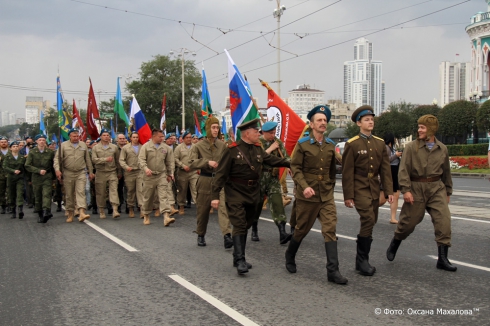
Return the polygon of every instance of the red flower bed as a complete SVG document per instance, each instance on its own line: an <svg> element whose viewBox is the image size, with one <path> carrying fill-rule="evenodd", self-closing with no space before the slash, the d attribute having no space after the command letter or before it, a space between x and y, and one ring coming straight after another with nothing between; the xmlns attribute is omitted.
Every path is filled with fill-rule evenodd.
<svg viewBox="0 0 490 326"><path fill-rule="evenodd" d="M489 167L487 158L475 157L466 158L460 157L451 157L450 160L456 163L460 166L462 167L466 167L471 170L476 169L488 169Z"/></svg>

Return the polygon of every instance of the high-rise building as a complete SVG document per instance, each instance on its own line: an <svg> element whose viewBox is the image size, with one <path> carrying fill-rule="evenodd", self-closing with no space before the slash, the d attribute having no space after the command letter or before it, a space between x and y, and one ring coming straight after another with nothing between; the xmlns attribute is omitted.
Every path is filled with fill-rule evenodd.
<svg viewBox="0 0 490 326"><path fill-rule="evenodd" d="M442 108L447 104L459 100L468 99L469 95L470 83L471 67L470 63L457 62L450 62L446 61L441 63L439 67L440 79L440 104Z"/></svg>
<svg viewBox="0 0 490 326"><path fill-rule="evenodd" d="M288 96L287 103L291 109L298 113L298 111L310 110L316 106L320 105L325 104L324 99L324 91L311 88L309 84L298 85L295 89L289 91Z"/></svg>
<svg viewBox="0 0 490 326"><path fill-rule="evenodd" d="M373 44L364 38L359 38L354 45L354 60L344 62L344 103L355 103L356 106L369 105L373 107L376 115L378 115L385 111L385 84L382 78L382 61L373 61Z"/></svg>
<svg viewBox="0 0 490 326"><path fill-rule="evenodd" d="M50 108L50 103L48 100L44 101L42 97L32 96L28 96L27 95L25 104L26 114L26 122L30 124L37 123L41 122L40 121L40 114L42 110L45 110Z"/></svg>
<svg viewBox="0 0 490 326"><path fill-rule="evenodd" d="M16 113L9 113L9 121L8 125L15 125L16 123Z"/></svg>
<svg viewBox="0 0 490 326"><path fill-rule="evenodd" d="M1 120L1 124L0 124L1 126L5 126L9 124L9 112L7 111L2 111L0 115Z"/></svg>

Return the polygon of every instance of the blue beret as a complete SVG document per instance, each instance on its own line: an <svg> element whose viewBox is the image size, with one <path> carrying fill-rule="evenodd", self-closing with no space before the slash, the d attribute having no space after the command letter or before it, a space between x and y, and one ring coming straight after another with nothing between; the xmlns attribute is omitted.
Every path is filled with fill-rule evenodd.
<svg viewBox="0 0 490 326"><path fill-rule="evenodd" d="M97 142L95 140L91 140L89 144L90 146L94 144L95 143Z"/></svg>
<svg viewBox="0 0 490 326"><path fill-rule="evenodd" d="M204 135L202 134L197 138L199 139L203 139L204 137Z"/></svg>
<svg viewBox="0 0 490 326"><path fill-rule="evenodd" d="M165 137L165 141L166 140L172 136L175 136L174 133L167 133Z"/></svg>
<svg viewBox="0 0 490 326"><path fill-rule="evenodd" d="M262 131L266 131L267 132L272 130L276 128L278 124L277 122L273 121L268 121L262 125Z"/></svg>
<svg viewBox="0 0 490 326"><path fill-rule="evenodd" d="M328 106L326 105L321 105L314 107L309 113L308 112L307 119L311 121L313 116L317 113L324 113L327 119L327 123L330 121L331 117L331 112Z"/></svg>
<svg viewBox="0 0 490 326"><path fill-rule="evenodd" d="M9 147L13 146L14 145L19 145L19 141L12 141L11 143L10 141Z"/></svg>
<svg viewBox="0 0 490 326"><path fill-rule="evenodd" d="M0 136L0 140L8 140L8 138L4 136Z"/></svg>
<svg viewBox="0 0 490 326"><path fill-rule="evenodd" d="M26 136L25 135L24 140L32 139L32 137L30 136Z"/></svg>
<svg viewBox="0 0 490 326"><path fill-rule="evenodd" d="M80 129L75 128L71 128L68 132L68 136L69 135L73 132L77 132L78 134L79 130Z"/></svg>
<svg viewBox="0 0 490 326"><path fill-rule="evenodd" d="M42 138L46 139L47 137L43 134L39 134L35 136L35 140L39 140L37 139Z"/></svg>
<svg viewBox="0 0 490 326"><path fill-rule="evenodd" d="M110 131L104 128L102 129L101 130L100 135L102 135L104 133L108 133L110 136L111 132Z"/></svg>
<svg viewBox="0 0 490 326"><path fill-rule="evenodd" d="M197 138L196 134L192 134L192 138Z"/></svg>
<svg viewBox="0 0 490 326"><path fill-rule="evenodd" d="M97 138L96 142L98 143L102 140L99 138L101 137Z"/></svg>
<svg viewBox="0 0 490 326"><path fill-rule="evenodd" d="M190 132L189 130L185 130L183 134L182 133L182 138L184 138L191 133Z"/></svg>

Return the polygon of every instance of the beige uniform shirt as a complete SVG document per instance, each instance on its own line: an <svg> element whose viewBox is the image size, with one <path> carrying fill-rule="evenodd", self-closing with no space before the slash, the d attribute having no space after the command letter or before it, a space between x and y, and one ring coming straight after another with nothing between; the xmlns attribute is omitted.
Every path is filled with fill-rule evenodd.
<svg viewBox="0 0 490 326"><path fill-rule="evenodd" d="M190 167L190 154L191 150L194 145L192 143L188 149L187 144L183 143L177 146L174 151L175 164L177 168L183 170L183 167L186 166Z"/></svg>
<svg viewBox="0 0 490 326"><path fill-rule="evenodd" d="M175 163L174 159L173 150L169 146L162 142L158 147L150 140L141 147L138 157L139 161L139 165L142 170L146 172L146 169L150 169L154 175L165 173L169 176L173 176L173 172L175 169Z"/></svg>
<svg viewBox="0 0 490 326"><path fill-rule="evenodd" d="M87 169L89 174L93 174L93 167L89 151L85 143L80 141L75 147L69 140L61 143L62 171L78 172ZM55 171L60 171L60 163L59 154L60 150L58 149L56 152L54 160L54 165Z"/></svg>
<svg viewBox="0 0 490 326"><path fill-rule="evenodd" d="M138 155L140 151L141 151L142 145L138 145L139 151L138 149L138 154L135 151L132 144L130 143L124 146L121 150L120 154L119 161L121 168L125 171L127 171L128 167L132 167L132 171L139 170L140 170L139 164L139 160Z"/></svg>
<svg viewBox="0 0 490 326"><path fill-rule="evenodd" d="M112 172L116 171L118 175L122 174L119 164L119 150L117 146L109 143L105 148L101 141L100 143L93 147L92 152L92 161L97 172ZM109 162L107 160L108 157L113 157L113 160Z"/></svg>

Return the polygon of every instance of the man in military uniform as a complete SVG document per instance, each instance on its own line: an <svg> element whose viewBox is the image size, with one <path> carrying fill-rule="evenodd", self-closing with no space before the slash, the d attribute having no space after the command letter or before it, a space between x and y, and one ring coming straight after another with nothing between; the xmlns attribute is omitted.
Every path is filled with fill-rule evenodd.
<svg viewBox="0 0 490 326"><path fill-rule="evenodd" d="M162 130L156 129L152 129L152 139L142 146L139 152L138 158L140 169L144 170L143 185L143 209L144 225L150 225L150 220L149 215L153 209L155 194L159 199L159 206L158 211L164 215L164 226L168 226L176 220L169 216L170 210L167 197L168 185L174 179L173 172L175 168L175 164L172 149L162 141L164 137Z"/></svg>
<svg viewBox="0 0 490 326"><path fill-rule="evenodd" d="M4 136L0 136L0 196L1 214L5 214L6 212L7 200L6 201L7 189L7 177L6 173L3 169L2 165L6 155L9 151L8 142L8 138Z"/></svg>
<svg viewBox="0 0 490 326"><path fill-rule="evenodd" d="M177 192L177 190L175 186L174 186L177 181L178 178L175 178L173 181L168 183L167 195L167 199L170 206L170 216L172 216L177 213L179 212L175 207L175 200ZM167 133L165 136L165 144L167 145L174 151L176 147L176 143L175 145L177 139L174 133ZM175 170L170 173L174 174ZM158 216L156 212L154 216Z"/></svg>
<svg viewBox="0 0 490 326"><path fill-rule="evenodd" d="M53 165L55 153L54 151L47 147L46 136L42 134L38 134L35 138L37 146L30 151L25 166L28 171L31 172L33 188L35 199L35 211L38 212L38 223L45 223L52 217L51 208L52 181L53 179Z"/></svg>
<svg viewBox="0 0 490 326"><path fill-rule="evenodd" d="M189 160L192 147L192 135L187 129L183 134L183 143L177 146L174 151L175 165L177 169L177 188L178 190L177 195L179 210L179 215L184 215L184 207L186 204L187 191L189 187L194 202L197 202L197 195L196 188L197 180L199 176L195 170L191 170Z"/></svg>
<svg viewBox="0 0 490 326"><path fill-rule="evenodd" d="M25 186L25 193L26 199L28 206L28 208L33 208L34 202L33 185L32 187L31 173L28 171L26 171L24 180ZM34 144L33 140L31 136L27 136L23 139L25 139L26 144L19 153L22 154L26 159L29 153L32 149L34 145Z"/></svg>
<svg viewBox="0 0 490 326"><path fill-rule="evenodd" d="M321 226L327 260L327 273L328 281L340 284L347 284L348 280L342 276L339 270L336 229L337 219L336 208L334 198L334 188L336 180L335 147L335 143L324 135L331 116L331 112L328 106L320 105L312 109L307 115L312 132L299 140L291 163L291 169L295 186L296 199L294 204L295 214L295 231L285 254L286 262L286 269L291 273L296 273L295 256L303 239L309 233L317 218Z"/></svg>
<svg viewBox="0 0 490 326"><path fill-rule="evenodd" d="M122 174L119 164L119 151L118 147L110 142L110 133L107 129L102 129L100 134L101 142L92 148L92 162L96 170L95 184L97 203L99 210L100 218L106 218L104 210L106 202L106 190L108 184L109 192L109 198L113 211L113 218L117 218L121 215L118 211L119 201L118 193L117 191L118 179Z"/></svg>
<svg viewBox="0 0 490 326"><path fill-rule="evenodd" d="M230 145L224 152L216 173L215 180L212 187L212 207L217 209L220 202L219 196L220 190L224 187L225 191L226 203L230 221L233 226L233 239L234 253L233 265L237 267L238 274L247 273L252 266L246 262L245 253L247 233L255 219L256 213L262 206L262 200L260 196L260 187L259 180L264 163L271 167L290 167L290 162L288 158L280 158L265 152L259 141L259 118L241 124L238 128L241 132L241 140Z"/></svg>
<svg viewBox="0 0 490 326"><path fill-rule="evenodd" d="M62 186L58 179L57 179L53 168L52 177L53 198L53 202L57 203L56 213L57 212L61 212L62 210L62 205L63 195ZM56 154L57 147L57 143L53 140L51 140L48 144L48 148L52 150L54 154L55 152Z"/></svg>
<svg viewBox="0 0 490 326"><path fill-rule="evenodd" d="M5 156L3 160L3 169L7 176L8 199L12 214L11 218L16 219L16 209L19 208L19 219L22 219L24 215L23 210L23 195L25 172L25 166L26 158L19 153L19 141L12 141L9 146L10 150Z"/></svg>
<svg viewBox="0 0 490 326"><path fill-rule="evenodd" d="M426 210L431 217L435 232L435 238L438 248L438 259L436 267L447 271L456 271L457 267L453 266L448 259L448 249L451 245L451 217L448 205L452 194L452 180L448 152L446 146L434 137L439 127L437 118L429 114L418 118L418 138L407 144L404 150L399 171L399 182L404 201L395 234L387 251L387 257L389 261L393 261L401 241L406 239L423 219Z"/></svg>
<svg viewBox="0 0 490 326"><path fill-rule="evenodd" d="M264 202L265 195L267 197L272 217L279 230L280 240L280 244L286 244L291 238L291 234L286 233L285 228L286 222L286 218L281 191L281 185L279 179L279 168L273 168L267 165L264 165L260 179L260 197L262 202L260 208L256 213L255 221L252 225L252 240L254 240L254 234L258 241L257 226ZM276 132L277 122L269 121L262 125L262 137L259 138L263 148L268 154L284 158L284 157L289 158L283 143L275 136Z"/></svg>
<svg viewBox="0 0 490 326"><path fill-rule="evenodd" d="M140 208L143 203L143 172L139 167L138 156L142 145L139 142L139 135L136 131L131 134L131 142L123 147L121 151L119 160L121 168L124 170L124 179L127 191L127 203L129 210L129 217L134 218L135 201L137 201Z"/></svg>
<svg viewBox="0 0 490 326"><path fill-rule="evenodd" d="M376 268L369 264L369 256L372 240L372 232L378 216L380 190L378 176L379 175L390 204L393 200L391 170L384 140L371 134L374 127L374 111L372 107L365 105L355 110L351 118L360 128L360 134L347 141L342 158L343 169L342 176L342 182L345 206L356 209L360 216L361 227L357 239L356 269L361 275L370 276L374 275Z"/></svg>
<svg viewBox="0 0 490 326"><path fill-rule="evenodd" d="M75 207L79 210L79 216L78 220L82 222L91 216L85 213L87 206L85 193L86 177L87 170L91 179L94 178L92 162L85 142L79 141L79 131L75 128L71 128L68 133L70 139L62 143L56 152L54 162L54 167L58 180L63 180L65 192L65 208L67 212L67 217L66 222L71 223L73 219Z"/></svg>
<svg viewBox="0 0 490 326"><path fill-rule="evenodd" d="M198 236L197 241L198 246L206 246L205 236L209 219L211 203L211 189L217 167L226 148L225 144L217 139L220 132L219 120L215 117L209 117L205 122L206 138L200 141L192 147L189 160L191 170L195 170L199 169L200 173L197 182L197 189L199 189L196 200L197 212L197 227L195 232ZM218 221L224 240L224 246L226 250L233 246L233 241L231 235L231 226L226 209L224 190L219 193L220 199L220 204L218 212Z"/></svg>
<svg viewBox="0 0 490 326"><path fill-rule="evenodd" d="M95 182L95 178L91 179L89 177L89 184L90 190L89 188L90 196L90 205L89 205L92 209L92 214L98 214L98 209L96 199ZM97 140L91 140L88 146L89 154L90 152L90 156L92 159L92 150L94 146L98 144ZM96 169L94 167L94 174L96 173ZM100 138L98 138L98 139L100 143Z"/></svg>
<svg viewBox="0 0 490 326"><path fill-rule="evenodd" d="M118 175L118 186L117 186L119 201L118 212L121 213L121 207L125 200L124 199L124 194L126 190L127 193L127 189L125 190L125 169L121 169L121 173L122 173L120 177ZM117 145L119 152L119 157L121 154L121 152L123 148L128 142L125 135L123 133L119 133L117 136ZM129 208L127 202L126 203L126 213L130 212L129 211ZM116 163L119 164L119 161Z"/></svg>

